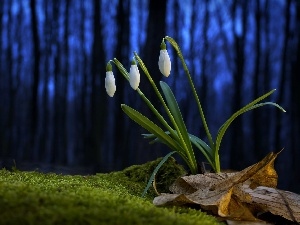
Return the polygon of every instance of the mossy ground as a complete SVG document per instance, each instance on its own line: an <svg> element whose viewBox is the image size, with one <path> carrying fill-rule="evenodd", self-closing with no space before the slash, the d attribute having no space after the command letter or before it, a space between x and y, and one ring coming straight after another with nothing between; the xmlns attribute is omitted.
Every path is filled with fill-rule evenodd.
<svg viewBox="0 0 300 225"><path fill-rule="evenodd" d="M104 224L108 225L145 224L162 224L166 225L171 224L220 224L215 218L204 213L198 210L183 208L160 208L156 207L151 203L155 192L151 189L145 198L141 198L140 196L153 170L159 161L157 160L143 165L136 166L132 166L122 171L104 174L99 174L88 176L82 176L60 175L51 173L45 174L37 171L25 172L15 170L11 171L4 169L0 170L0 224L42 224L46 225L51 224L70 224L74 225L79 224ZM170 159L162 168L157 175L157 189L160 191L165 191L167 186L177 177L181 175L184 171L180 166L175 163L174 159Z"/></svg>

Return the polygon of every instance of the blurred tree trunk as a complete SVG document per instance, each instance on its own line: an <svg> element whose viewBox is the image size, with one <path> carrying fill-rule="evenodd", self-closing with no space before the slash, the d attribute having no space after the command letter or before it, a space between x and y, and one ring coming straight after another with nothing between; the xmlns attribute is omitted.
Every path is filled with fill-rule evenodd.
<svg viewBox="0 0 300 225"><path fill-rule="evenodd" d="M190 54L190 58L192 62L190 70L191 76L192 74L193 79L196 79L196 69L195 61L194 61L196 58L198 53L195 47L198 40L196 30L195 32L197 26L198 20L197 16L198 14L199 5L196 0L193 0L192 3L192 9L191 22L190 31L189 29L191 41L189 42L191 43L190 47L191 49ZM196 81L195 84L196 90L199 90L197 86L197 85ZM201 96L200 99L201 101ZM197 133L196 135L198 135Z"/></svg>
<svg viewBox="0 0 300 225"><path fill-rule="evenodd" d="M68 99L68 62L69 48L68 37L69 27L68 23L69 15L69 9L70 1L66 0L64 5L58 2L53 3L53 14L54 34L56 50L55 60L54 79L55 84L54 101L54 120L53 141L54 145L52 159L53 162L58 163L67 164L68 138L68 133L67 126L68 119L67 115ZM63 22L63 30L60 26L60 23L61 17ZM63 35L59 35L61 31Z"/></svg>
<svg viewBox="0 0 300 225"><path fill-rule="evenodd" d="M189 56L191 60L190 74L191 74L193 80L198 94L203 92L202 91L201 87L204 83L196 82L199 76L199 73L197 73L196 68L199 63L195 61L198 57L199 53L197 46L199 39L196 29L197 25L199 22L199 9L202 5L196 0L192 0L192 12L191 19L190 34L191 42ZM185 112L187 118L183 118L186 122L188 127L196 128L188 131L202 138L203 138L203 128L202 124L199 119L198 122L195 126L195 119L198 119L199 117L198 109L195 106L194 101L190 101L184 100L186 101L181 102L181 110ZM203 104L203 97L201 93L199 97L202 104ZM175 86L177 78L176 80L174 76L173 83L174 83L173 87ZM203 50L202 52L202 58L206 54ZM176 71L175 73L172 74L176 75ZM174 50L174 55L176 54ZM175 32L176 34L179 32ZM190 96L192 95L190 92Z"/></svg>
<svg viewBox="0 0 300 225"><path fill-rule="evenodd" d="M93 36L92 52L91 71L91 81L90 110L90 117L91 127L90 132L89 151L84 151L85 161L85 165L98 165L101 160L101 151L106 151L103 149L101 149L101 143L105 129L104 124L106 116L102 107L106 105L106 95L99 95L99 90L104 87L100 80L103 77L99 75L105 72L105 64L100 62L105 62L105 55L102 41L101 28L101 5L99 0L94 0L93 3ZM84 104L84 99L81 103ZM83 87L83 91L84 89L87 87ZM85 85L86 83L82 84Z"/></svg>
<svg viewBox="0 0 300 225"><path fill-rule="evenodd" d="M64 5L65 9L63 13L62 13L64 17L64 30L61 51L62 58L61 59L61 73L62 79L61 77L62 95L62 101L61 105L62 109L61 114L62 120L61 118L62 123L61 126L62 134L61 132L62 138L62 146L61 152L60 163L66 164L67 165L69 160L68 159L69 151L73 151L73 149L69 149L68 146L68 137L70 132L73 132L68 127L69 117L67 116L68 110L69 101L68 97L69 77L69 65L68 61L69 55L69 30L70 4L70 0L66 0L64 1L65 7Z"/></svg>
<svg viewBox="0 0 300 225"><path fill-rule="evenodd" d="M189 89L181 87L183 86L188 87L188 81L185 74L183 69L182 64L174 48L167 42L167 51L172 52L173 58L171 58L171 74L172 78L167 80L172 80L172 82L168 82L174 94L177 99L182 99L178 103L180 106L183 119L188 127L188 119L191 107L190 102L185 96L184 99L182 93ZM184 26L184 21L176 18L182 18L184 15L184 11L180 7L180 0L175 0L173 5L174 15L173 24L175 33L172 36L179 46L183 46L185 39L179 29ZM155 46L157 51L159 55L160 46ZM192 57L189 55L184 55L186 61L188 58L186 57ZM159 72L160 76L161 74L160 80L163 80L163 75ZM182 85L178 85L178 80L181 80ZM195 14L193 11L191 16L195 18ZM191 31L191 43L193 43L192 35ZM191 75L194 75L193 71L190 70ZM158 61L158 56L157 59Z"/></svg>
<svg viewBox="0 0 300 225"><path fill-rule="evenodd" d="M219 27L220 33L220 38L223 43L221 50L224 55L224 67L229 71L233 72L236 68L236 51L233 50L234 44L231 44L231 33L234 33L235 19L234 21L235 16L234 11L236 6L228 4L229 5L224 6L224 4L219 4L216 9L216 13L215 13ZM218 103L222 108L221 114L223 119L222 124L229 116L233 111L232 106L234 103L232 100L232 94L235 93L230 91L232 83L231 85L226 84L227 88L221 91L221 99L217 101L223 101ZM227 137L222 141L221 150L224 153L221 153L221 164L223 168L230 168L231 155L232 149L232 141L234 141L234 137L230 138L232 132L232 128L229 128L226 135ZM226 24L228 23L228 19L232 22L232 28L231 32L227 31ZM222 9L231 14L227 20L226 17L224 19L224 12L222 15ZM236 121L232 122L236 124Z"/></svg>
<svg viewBox="0 0 300 225"><path fill-rule="evenodd" d="M299 174L300 168L300 153L299 149L300 143L299 136L300 138L300 103L299 105L300 97L300 87L299 89L300 79L299 75L300 73L300 16L300 1L296 1L296 25L295 34L297 35L296 40L297 44L295 50L294 48L296 59L292 62L291 79L291 106L289 110L291 113L292 122L290 127L292 136L291 139L292 143L291 147L292 153L292 164L293 176L291 180L294 184L298 184L298 187L294 189L299 192L300 184L300 178Z"/></svg>
<svg viewBox="0 0 300 225"><path fill-rule="evenodd" d="M141 52L141 57L148 70L152 77L155 83L159 86L159 81L162 77L158 67L158 60L161 42L162 38L166 36L166 9L167 1L149 0L148 3L148 17L146 33L146 40ZM147 160L152 159L157 156L163 154L158 148L158 152L154 150L157 149L157 146L151 145L150 146L146 140L141 139L136 151L138 160L143 161ZM152 87L149 82L141 70L141 78L142 76L140 87L145 95L153 104L159 110L161 105L153 91ZM143 108L141 110L142 113L148 116L152 119L154 119L153 115L147 107L142 103ZM167 48L170 49L171 48L168 44ZM142 132L146 132L143 129Z"/></svg>
<svg viewBox="0 0 300 225"><path fill-rule="evenodd" d="M271 19L269 1L265 1L264 8L264 13L263 13L265 17L264 27L265 25L264 34L265 38L264 41L265 45L266 45L264 53L265 58L262 71L263 71L263 73L262 78L263 76L262 86L261 90L265 93L269 92L270 91L271 71L270 69L272 64L270 58L270 56L272 49L270 42L271 42L270 33L271 35L270 28L270 17ZM275 110L268 107L267 107L263 109L264 111L263 117L260 122L264 123L259 126L262 130L262 133L266 141L266 145L262 146L261 150L269 151L273 150L271 144L272 139L270 130L271 128L271 123L272 119L271 114L271 110ZM259 160L263 157L261 154Z"/></svg>
<svg viewBox="0 0 300 225"><path fill-rule="evenodd" d="M5 104L5 98L3 95L1 99L0 97L0 155L4 155L6 142L5 137L4 114L5 116L4 109L2 108ZM2 41L0 41L0 62L1 60L0 67L0 74L2 74L2 76L0 76L0 94L4 93L4 89L5 77L6 77L4 71L3 60L2 60L4 49L3 51ZM0 22L1 20L2 21L4 9L4 4L0 4ZM1 21L0 25L0 36L2 39L3 31L3 23Z"/></svg>
<svg viewBox="0 0 300 225"><path fill-rule="evenodd" d="M115 122L114 127L114 141L115 139L114 148L114 161L115 165L119 168L123 168L128 160L129 160L127 156L130 149L128 149L128 142L136 140L134 137L129 137L128 134L129 130L125 126L124 120L128 119L121 109L120 104L123 103L125 94L126 86L128 87L129 85L126 79L125 80L119 72L116 78L117 93L114 97L114 110L115 108L114 119ZM129 35L130 33L129 21L130 15L130 0L119 0L117 8L117 15L116 19L118 26L117 37L117 41L115 54L116 58L120 60L123 64L125 68L129 71L130 65L129 51L130 39Z"/></svg>
<svg viewBox="0 0 300 225"><path fill-rule="evenodd" d="M235 64L235 68L233 72L233 85L232 110L232 114L238 110L242 107L242 95L244 74L245 64L245 42L247 31L248 2L246 1L239 2L238 0L234 0L232 6L231 13L234 19L233 29L234 43L235 58L234 59ZM244 163L243 142L243 134L244 136L243 127L243 121L240 117L232 124L231 141L230 166L232 169L237 168L241 169L241 168L245 167ZM239 19L241 20L241 27L239 31L235 30L238 28L235 23ZM241 18L237 17L239 8L237 7L241 7Z"/></svg>
<svg viewBox="0 0 300 225"><path fill-rule="evenodd" d="M22 101L19 96L23 92L21 87L23 66L22 64L24 60L22 52L23 51L24 43L27 43L23 41L24 37L21 33L17 33L16 37L15 35L15 40L18 44L17 48L15 50L16 59L14 64L13 65L15 69L14 68L13 78L12 76L13 82L13 84L15 91L14 95L15 99L15 104L13 112L12 112L14 120L13 122L14 132L13 130L14 134L13 136L14 140L21 140L22 138L21 130L23 126L22 123L21 117L22 119L22 117L18 112L22 111L22 107L19 107L22 105ZM16 19L17 19L16 30L21 30L23 26L22 25L22 21L24 17L24 9L25 8L21 7ZM10 151L12 151L12 155L18 155L18 151L22 150L22 146L19 141L18 143L14 142L13 150ZM20 157L15 157L18 158Z"/></svg>
<svg viewBox="0 0 300 225"><path fill-rule="evenodd" d="M4 61L2 61L3 49L3 45L1 40L0 43L0 61L1 59L0 68L0 73L3 74L1 77L0 75L0 93L2 93L2 90L4 81L4 66L2 62ZM2 20L4 12L4 4L0 4L0 22L1 20L0 27L0 37L2 38L4 28ZM0 141L1 139L1 134L0 135ZM0 123L2 122L0 118ZM2 113L1 110L0 113ZM3 100L2 98L1 100ZM0 117L1 119L1 115ZM0 131L1 132L1 129Z"/></svg>
<svg viewBox="0 0 300 225"><path fill-rule="evenodd" d="M284 31L283 36L284 34L283 46L281 58L281 67L279 76L278 91L278 96L276 102L281 106L284 102L284 95L287 90L285 90L287 79L286 74L287 76L288 54L288 50L290 26L290 12L291 0L287 0L285 4L285 15L284 13L285 20ZM282 149L282 144L281 140L282 136L282 132L285 128L282 123L282 113L280 110L276 110L275 115L275 149L278 150Z"/></svg>
<svg viewBox="0 0 300 225"><path fill-rule="evenodd" d="M59 21L61 16L60 14L61 2L53 2L53 17L52 22L53 36L52 40L55 47L54 66L54 104L53 111L54 109L53 116L53 136L52 134L53 140L52 163L62 163L64 156L63 142L64 142L64 126L65 121L63 119L63 114L64 110L63 99L67 96L63 96L63 73L62 75L63 69L62 60L63 56L61 51L61 47L60 30L60 25Z"/></svg>
<svg viewBox="0 0 300 225"><path fill-rule="evenodd" d="M209 17L209 1L207 0L200 2L196 0L193 0L192 3L193 8L191 18L190 34L191 40L190 53L189 58L191 62L190 72L196 88L207 121L209 116L207 113L208 109L207 101L208 91L208 76L207 78L208 61L207 60L210 55L208 51L209 44L208 39ZM181 102L182 110L187 117L183 119L189 123L187 123L188 129L193 126L194 130L188 131L201 138L205 138L205 133L202 122L199 117L199 112L195 104L194 99L190 100L190 98L192 95L191 91L188 87L187 90L189 93L188 97ZM204 156L195 151L196 156L199 160L199 163L205 161ZM200 31L201 37L198 36L197 27L201 18L202 30ZM199 17L199 8L204 8L204 14ZM202 42L201 49L201 53L199 53L199 48L197 45ZM196 66L198 66L200 62L200 72L196 70ZM198 58L199 62L195 62ZM186 79L185 74L183 79ZM174 78L174 84L176 81Z"/></svg>
<svg viewBox="0 0 300 225"><path fill-rule="evenodd" d="M14 61L13 56L13 47L12 49L13 44L12 44L14 39L12 37L12 28L8 29L7 36L7 40L9 44L8 46L9 46L6 50L6 70L7 78L6 82L8 85L8 97L8 111L6 125L7 134L6 139L7 137L6 144L7 142L6 149L4 153L5 157L12 155L13 150L16 150L16 146L14 144L14 131L15 123L14 119L16 99L17 90L16 89L13 71L13 65ZM13 21L11 11L8 12L8 23L13 23ZM7 7L12 8L11 3L7 3L10 5Z"/></svg>
<svg viewBox="0 0 300 225"><path fill-rule="evenodd" d="M176 52L173 47L169 47L168 49L169 44L167 47L167 48L169 52L172 52L174 56L174 59L170 59L172 60L171 65L171 73L173 77L172 82L169 86L174 87L173 91L176 97L177 96L178 96L180 92L180 90L177 90L176 85L176 80L180 79L180 73L181 63L179 58L178 57ZM182 39L179 31L181 26L182 21L175 18L180 18L181 14L180 11L179 0L174 0L173 3L174 16L173 23L174 29L175 31L172 37L178 44L182 43ZM155 46L155 47L158 53L160 49L159 47L161 46ZM182 112L185 116L186 112L183 111ZM162 39L164 36L161 37L161 38ZM158 61L158 56L157 59Z"/></svg>
<svg viewBox="0 0 300 225"><path fill-rule="evenodd" d="M45 15L45 24L44 22L45 29L44 38L45 46L45 50L48 54L44 55L44 66L43 64L44 72L43 83L44 83L43 87L42 98L41 109L42 107L41 133L39 146L40 156L41 161L49 163L51 159L51 153L50 155L51 148L50 141L51 143L50 136L50 124L49 122L50 118L49 95L49 91L48 87L49 83L49 79L51 72L51 68L50 70L51 64L50 60L51 50L51 35L52 35L51 31L50 26L52 19L53 12L51 7L52 3L49 1L45 1L44 9Z"/></svg>
<svg viewBox="0 0 300 225"><path fill-rule="evenodd" d="M208 63L207 59L209 54L208 47L209 44L208 39L209 18L209 0L205 0L204 2L205 6L205 11L203 21L203 27L202 31L203 37L203 47L201 61L201 70L200 74L201 80L200 92L200 96L199 96L203 109L207 109L208 108L207 99L209 89L208 88L208 81L209 83L207 76ZM207 117L206 120L207 118L209 122L209 120Z"/></svg>
<svg viewBox="0 0 300 225"><path fill-rule="evenodd" d="M261 45L261 24L262 18L261 20L262 13L260 5L260 0L256 0L255 19L255 54L256 52L255 59L254 67L253 84L253 100L263 94L261 92L263 84L262 83L262 76L265 76L265 74L261 74L261 63L262 59L261 54L262 56ZM267 118L261 118L266 113L262 113L259 108L258 110L253 110L252 119L252 133L253 135L251 140L253 144L250 146L254 149L250 149L255 153L258 161L265 155L265 153L268 149L267 145L262 143L262 142L266 143L267 142L262 140L267 140L265 126L261 126L263 121L267 122Z"/></svg>
<svg viewBox="0 0 300 225"><path fill-rule="evenodd" d="M88 106L88 98L87 100L88 92L88 78L89 70L87 66L88 62L84 44L81 45L81 50L83 53L83 57L82 61L83 67L83 71L79 83L78 92L77 94L79 97L78 103L76 105L76 111L78 112L76 115L76 119L78 122L76 125L77 130L76 135L76 143L74 146L74 153L76 158L79 159L81 154L84 154L81 149L86 149L90 146L88 145L89 139L88 120L90 108ZM85 19L81 19L80 26L80 38L82 43L86 42L85 41ZM84 7L84 1L80 1L82 18L85 18L87 17ZM99 29L99 23L95 24L94 23L95 29ZM100 10L100 6L95 6L93 10ZM101 137L98 138L101 139Z"/></svg>
<svg viewBox="0 0 300 225"><path fill-rule="evenodd" d="M161 45L162 38L166 36L166 27L165 23L166 17L166 1L151 0L149 1L148 12L149 12L148 17L146 35L147 35L145 43L143 47L142 53L142 58L147 68L153 79L156 84L160 80L162 76L159 70L158 65L158 60L160 48L160 43ZM151 88L147 79L141 79L141 86L143 91L146 96L148 95L150 100L154 101L154 105L156 105L156 97L153 92L152 87Z"/></svg>
<svg viewBox="0 0 300 225"><path fill-rule="evenodd" d="M30 134L31 136L29 146L29 151L27 156L26 154L26 159L29 159L28 160L32 157L32 153L34 153L34 148L38 147L36 145L35 147L36 139L36 135L38 120L39 112L38 91L40 80L40 75L39 71L40 65L40 43L38 31L38 25L36 8L36 0L30 0L31 25L32 38L33 52L33 78L32 91L31 100L30 121Z"/></svg>

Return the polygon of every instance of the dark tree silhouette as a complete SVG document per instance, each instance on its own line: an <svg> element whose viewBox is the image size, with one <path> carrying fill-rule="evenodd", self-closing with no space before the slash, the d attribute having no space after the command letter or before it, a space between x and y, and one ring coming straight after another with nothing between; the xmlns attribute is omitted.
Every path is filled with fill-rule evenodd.
<svg viewBox="0 0 300 225"><path fill-rule="evenodd" d="M166 1L152 0L147 4L149 4L148 9L149 14L148 17L146 35L147 35L146 39L145 44L141 53L144 62L152 76L153 80L157 83L161 78L161 74L159 71L157 63L159 54L160 46L162 38L166 36L166 27L165 23L166 17ZM143 81L147 79L143 79L141 82L141 87L147 97L148 95L150 100L154 99L151 97L152 93L152 89L148 83L148 81Z"/></svg>
<svg viewBox="0 0 300 225"><path fill-rule="evenodd" d="M2 156L4 152L3 150L5 147L5 139L4 128L4 124L3 120L0 119L0 153ZM0 76L0 93L4 93L4 81L5 83L4 69L2 64L1 62L0 64L0 74L2 74L2 76ZM2 108L5 102L3 96L0 100L0 118L2 118L4 117L4 113ZM3 12L4 4L1 4L0 7L0 21L2 21L3 15L4 14ZM0 37L2 37L3 33L3 25L4 24L0 23ZM3 49L2 42L0 42L0 50L2 50ZM2 63L2 59L2 58L0 54L0 59Z"/></svg>
<svg viewBox="0 0 300 225"><path fill-rule="evenodd" d="M77 95L79 99L76 103L75 110L78 112L75 117L78 122L75 129L77 130L76 135L78 137L75 145L74 154L76 158L75 162L81 158L82 153L81 149L89 149L89 139L90 131L88 128L90 124L88 119L90 115L90 109L89 102L87 97L89 93L88 94L90 71L90 67L84 66L81 77L82 79L80 84L78 84L78 88ZM94 1L94 11L97 15L93 16L93 26L94 32L94 41L99 43L99 39L101 34L99 33L101 29L100 24L100 6L99 1ZM85 20L80 20L80 38L82 43L86 42L85 41ZM81 51L83 55L82 60L83 65L87 65L89 62L87 52L86 54L84 43L81 46ZM86 14L83 1L81 1L81 12L82 18L86 18ZM101 96L104 96L102 91L100 98L103 99L99 100L105 104L105 99ZM101 115L105 118L105 110L102 109ZM86 161L88 162L90 158L94 158L94 156L87 156ZM98 52L96 48L94 53L94 54L101 53L100 51ZM99 49L103 51L101 43L99 45ZM98 65L95 58L94 64L95 63L94 67ZM101 160L101 156L97 154L98 160ZM94 95L97 96L95 88L94 90ZM93 72L97 73L96 67ZM104 134L100 134L101 138ZM94 45L97 47L95 42Z"/></svg>
<svg viewBox="0 0 300 225"><path fill-rule="evenodd" d="M100 155L101 147L101 137L103 134L105 115L106 115L102 108L106 101L103 94L99 97L99 90L103 87L101 81L100 73L105 70L105 65L100 63L105 61L104 49L103 47L101 31L101 14L100 16L101 9L101 5L99 0L94 0L93 11L93 32L94 36L92 48L91 77L91 81L90 86L91 86L90 107L91 129L90 133L89 150L85 155L85 164L97 164L101 159Z"/></svg>
<svg viewBox="0 0 300 225"><path fill-rule="evenodd" d="M262 14L260 4L260 0L256 0L255 21L256 28L255 35L255 54L256 52L254 69L253 82L253 97L255 98L261 95L260 91L262 86L261 77L264 75L260 73L262 56L261 58L262 51L261 53L261 16ZM252 133L253 131L253 139L252 137L254 151L258 152L257 153L258 159L262 158L267 150L268 150L267 146L263 146L261 145L262 139L261 140L262 132L264 131L261 126L262 122L260 115L261 114L260 110L254 110L253 113L253 119L252 123L253 127Z"/></svg>
<svg viewBox="0 0 300 225"><path fill-rule="evenodd" d="M208 66L209 45L208 36L208 32L210 20L209 11L209 2L210 1L206 0L204 1L205 7L205 11L203 21L203 27L202 32L203 38L202 43L203 41L203 52L201 60L201 70L200 75L201 79L200 94L200 98L202 103L202 107L206 110L208 106L207 102L208 96L208 83L209 81L207 77L208 76L207 72Z"/></svg>
<svg viewBox="0 0 300 225"><path fill-rule="evenodd" d="M300 90L299 86L300 80L299 76L300 72L300 63L299 65L300 59L300 1L296 1L296 24L294 29L296 38L296 47L294 50L295 59L292 61L291 76L291 103L290 107L291 113L290 117L291 119L291 123L290 127L292 136L291 138L292 144L291 148L292 150L292 162L293 176L291 180L291 184L299 184L295 187L295 191L299 190L300 186L300 177L298 171L300 171L300 162L299 164L300 152L299 150L300 142L299 138L300 136L300 106L299 102L300 98Z"/></svg>
<svg viewBox="0 0 300 225"><path fill-rule="evenodd" d="M270 74L269 67L270 63L269 59L270 49L270 42L267 31L268 31L269 22L268 14L269 10L268 1L266 1L263 8L260 0L256 0L255 19L255 58L253 80L253 99L269 91L269 80ZM269 137L270 133L269 132L270 126L269 126L271 117L270 116L271 111L269 107L265 107L262 109L254 110L252 114L252 131L251 146L256 156L256 160L259 160L265 156L271 149L270 141ZM264 42L266 46L263 52L262 46ZM263 35L266 37L263 43ZM266 30L263 33L263 27Z"/></svg>
<svg viewBox="0 0 300 225"><path fill-rule="evenodd" d="M240 109L243 101L242 97L243 81L244 77L245 53L245 47L246 37L248 25L247 26L248 10L248 1L241 1L234 0L232 5L231 14L233 18L234 23L241 19L241 31L236 31L236 27L233 23L233 31L232 31L234 38L234 57L235 67L232 75L233 77L233 85L232 102L235 104L232 104L232 113L233 113ZM243 120L240 118L233 122L232 127L231 126L232 131L230 134L232 139L231 142L231 162L230 164L231 168L237 168L241 169L244 165L243 161L244 157L242 149L243 149ZM239 18L237 13L241 9L241 18Z"/></svg>
<svg viewBox="0 0 300 225"><path fill-rule="evenodd" d="M10 44L8 48L6 49L7 59L6 64L7 62L7 67L5 72L7 73L7 78L6 80L8 84L8 88L5 90L9 93L8 98L8 119L7 119L5 128L8 129L13 130L15 126L14 121L15 110L14 109L16 98L16 87L14 86L13 71L13 59L12 61L13 52L11 42L12 42L11 37L11 33L10 29L7 33L7 37L8 41ZM13 141L15 137L13 136L13 132L9 132L7 135L7 141L6 139L7 144L6 148L4 151L4 155L6 156L10 155L9 153L9 149L11 149L13 145ZM8 16L9 22L12 22L12 17L10 12Z"/></svg>
<svg viewBox="0 0 300 225"><path fill-rule="evenodd" d="M284 19L285 17L284 33L284 37L282 53L281 58L282 56L281 63L281 68L279 77L278 90L279 90L278 95L276 102L280 104L283 104L284 98L286 93L286 89L285 89L287 78L286 80L287 69L288 51L289 38L290 28L290 12L291 0L287 0L285 6L285 12ZM281 149L282 147L281 134L283 130L282 121L283 123L281 112L277 110L276 109L275 118L275 123L276 125L275 130L276 128L275 137L275 148L277 149Z"/></svg>
<svg viewBox="0 0 300 225"><path fill-rule="evenodd" d="M261 81L262 85L260 86L263 93L265 93L271 89L269 81L270 81L271 77L271 69L270 71L271 64L270 57L271 53L270 34L270 16L269 1L265 1L263 12L264 18L264 41L266 45L265 51L264 52L264 56L265 58L262 66L262 70L263 72L261 76ZM263 145L258 147L261 151L258 152L262 152L268 150L272 150L271 142L272 140L270 131L271 127L271 109L269 108L265 108L263 113L261 117L257 118L261 118L260 121L264 124L262 127L260 123L260 125L261 133L260 131L261 136L258 138L262 139L263 136L266 137L262 140L265 140ZM257 138L257 135L253 137L253 138ZM260 159L264 156L260 155ZM258 76L258 73L254 75ZM259 125L256 122L257 126ZM259 93L256 94L259 95Z"/></svg>
<svg viewBox="0 0 300 225"><path fill-rule="evenodd" d="M146 40L141 52L140 51L140 55L143 61L151 75L156 85L162 77L160 72L158 68L158 61L160 46L162 38L166 36L166 23L165 25L166 17L166 1L152 0L148 2L148 18L146 32ZM135 146L137 150L135 150L138 161L142 162L154 157L154 156L161 155L162 151L158 150L157 147L150 145L140 137L139 143ZM157 100L157 98L154 94L151 86L148 80L144 77L146 76L142 74L140 75L145 79L141 79L140 87L143 92L152 103L159 109L160 105ZM147 107L143 107L140 111L151 118L154 119L152 114L149 111ZM139 133L145 132L144 130L140 129ZM143 149L141 151L137 149Z"/></svg>
<svg viewBox="0 0 300 225"><path fill-rule="evenodd" d="M134 141L134 138L128 135L129 130L126 129L124 121L126 116L121 109L120 104L123 103L125 94L126 87L129 87L127 82L121 75L117 77L116 86L117 84L117 93L114 97L114 107L115 111L114 116L114 150L114 161L119 168L123 168L128 160L127 156L130 149L127 149L128 143L130 140ZM129 35L130 29L130 23L129 19L130 11L130 0L118 1L117 12L117 17L116 19L118 24L117 39L117 43L115 53L115 57L121 61L126 68L130 67L129 51L130 39Z"/></svg>
<svg viewBox="0 0 300 225"><path fill-rule="evenodd" d="M50 2L46 1L44 6L45 14L45 36L44 40L45 44L45 50L48 54L44 55L44 61L43 67L45 72L43 79L43 86L41 107L41 111L40 132L38 152L34 153L40 155L39 160L49 163L50 161L50 156L49 152L51 152L50 142L49 137L51 132L50 125L50 108L49 93L48 86L50 78L50 69L51 65L50 61L51 45L52 29L50 29L50 24L52 20L52 10Z"/></svg>
<svg viewBox="0 0 300 225"><path fill-rule="evenodd" d="M31 108L29 116L30 116L30 132L31 138L30 136L29 150L29 154L27 155L27 159L30 159L34 153L33 150L36 146L34 145L36 144L38 120L39 111L38 98L38 92L40 81L40 43L38 31L38 22L36 8L36 0L30 0L31 26L32 35L33 51L34 62L33 71L33 81L32 86L31 103Z"/></svg>

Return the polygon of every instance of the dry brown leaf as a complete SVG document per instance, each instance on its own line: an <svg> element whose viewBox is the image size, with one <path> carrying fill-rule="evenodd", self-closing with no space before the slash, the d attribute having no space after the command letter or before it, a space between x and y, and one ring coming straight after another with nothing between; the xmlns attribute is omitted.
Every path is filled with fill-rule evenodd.
<svg viewBox="0 0 300 225"><path fill-rule="evenodd" d="M260 186L252 190L250 187L245 186L245 191L251 195L252 200L251 204L258 206L256 207L264 206L264 210L271 212L272 214L281 216L291 221L295 221L300 222L300 195L291 192L268 187Z"/></svg>
<svg viewBox="0 0 300 225"><path fill-rule="evenodd" d="M279 215L291 221L300 222L300 196L294 193L276 189L277 181L277 174L274 168L274 161L279 153L269 153L263 160L239 172L233 173L209 173L186 176L179 178L171 185L170 190L173 194L164 194L159 196L154 199L153 203L158 206L195 204L200 206L204 210L208 210L216 215L230 219L245 221L261 221L255 216L259 213L269 212L275 215Z"/></svg>
<svg viewBox="0 0 300 225"><path fill-rule="evenodd" d="M253 188L259 186L276 187L278 178L277 174L274 168L274 161L280 152L276 153L271 152L263 159L259 162L239 172L237 172L229 178L228 179L224 179L220 182L211 186L210 188L211 190L218 189L226 189L237 184L246 182L246 181L250 182L250 187Z"/></svg>

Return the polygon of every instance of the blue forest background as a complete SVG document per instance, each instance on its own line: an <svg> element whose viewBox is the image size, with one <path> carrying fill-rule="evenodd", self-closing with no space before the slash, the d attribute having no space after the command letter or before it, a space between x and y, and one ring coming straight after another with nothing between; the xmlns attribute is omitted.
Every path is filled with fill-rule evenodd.
<svg viewBox="0 0 300 225"><path fill-rule="evenodd" d="M137 51L147 66L155 81L164 80L171 86L181 107L189 132L206 139L196 105L181 65L172 48L167 44L172 63L172 70L169 78L162 77L157 66L161 40L166 35L173 37L180 45L193 78L204 109L211 132L215 136L219 127L234 112L250 101L274 88L278 89L268 100L281 104L288 112L283 113L275 108L265 107L247 113L234 122L228 131L221 146L221 168L240 170L260 160L269 152L284 149L276 161L275 166L279 174L279 187L300 193L300 0L170 0L166 1L128 0L81 0L1 0L0 7L0 166L10 168L15 165L20 169L38 170L75 174L106 172L122 169L133 164L140 164L164 155L170 150L160 144L150 145L140 134L146 132L126 116L120 108L121 102L130 105L148 116L153 117L128 83L114 67L117 91L113 99L107 95L104 88L105 68L108 60L116 57L129 69L133 51ZM159 108L158 102L145 76L141 74L141 89ZM204 161L203 157L197 153L198 162Z"/></svg>

